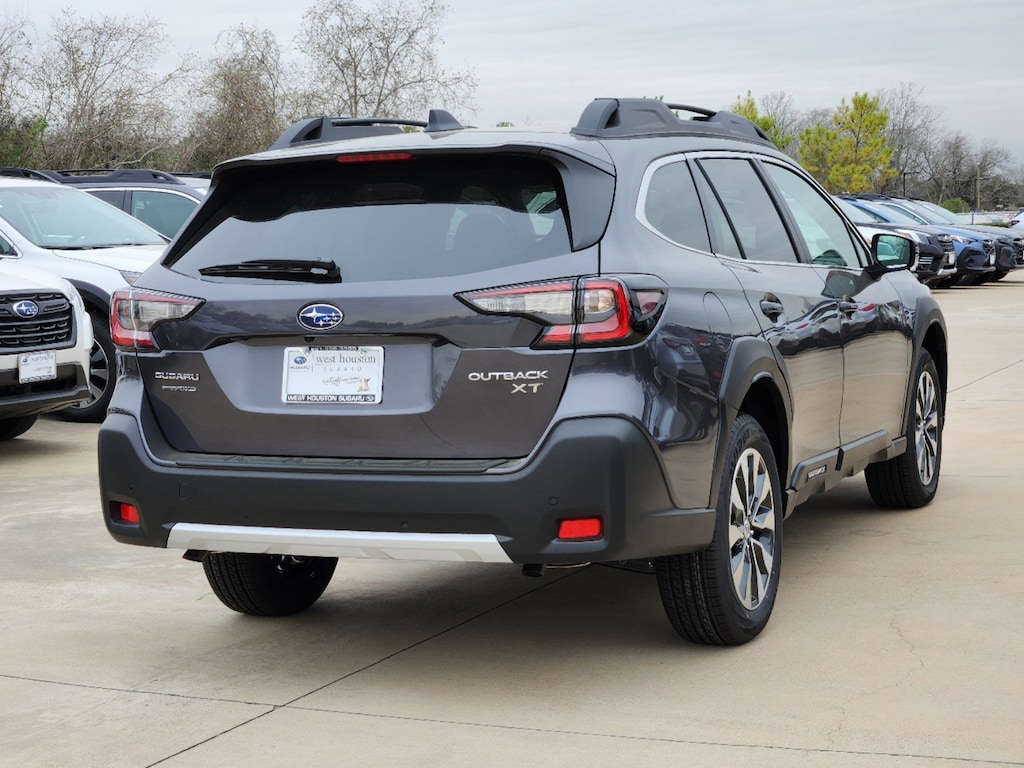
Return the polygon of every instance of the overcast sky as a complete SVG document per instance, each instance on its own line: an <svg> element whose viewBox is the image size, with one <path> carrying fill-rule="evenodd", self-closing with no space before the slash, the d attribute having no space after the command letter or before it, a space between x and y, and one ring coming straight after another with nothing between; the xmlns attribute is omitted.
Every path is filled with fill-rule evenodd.
<svg viewBox="0 0 1024 768"><path fill-rule="evenodd" d="M749 90L757 97L776 90L791 94L798 109L835 108L843 97L911 83L923 87L922 100L941 108L943 127L964 132L975 143L996 139L1024 165L1024 0L617 0L544 0L446 0L450 9L442 28L441 64L449 69L473 69L478 81L476 113L455 115L482 127L509 120L519 126L570 127L591 98L611 96L654 96L715 109L726 107ZM59 10L72 5L80 17L149 14L164 24L175 54L211 55L217 33L243 23L269 28L287 51L312 0L135 0L41 0L4 2L5 10L29 16L42 36Z"/></svg>

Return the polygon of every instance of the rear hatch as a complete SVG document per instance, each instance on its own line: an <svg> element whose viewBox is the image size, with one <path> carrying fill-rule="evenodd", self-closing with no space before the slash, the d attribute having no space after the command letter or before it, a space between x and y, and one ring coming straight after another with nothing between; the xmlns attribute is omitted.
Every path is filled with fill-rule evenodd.
<svg viewBox="0 0 1024 768"><path fill-rule="evenodd" d="M175 450L207 454L427 462L503 460L527 455L544 434L559 403L572 360L574 336L550 302L568 289L575 298L579 276L599 273L597 242L610 213L614 176L578 159L547 151L506 148L483 151L353 153L234 165L219 175L211 197L168 252L161 266L144 274L131 296L114 306L115 337L122 346L139 346L138 364L158 426ZM527 289L493 290L525 283Z"/></svg>

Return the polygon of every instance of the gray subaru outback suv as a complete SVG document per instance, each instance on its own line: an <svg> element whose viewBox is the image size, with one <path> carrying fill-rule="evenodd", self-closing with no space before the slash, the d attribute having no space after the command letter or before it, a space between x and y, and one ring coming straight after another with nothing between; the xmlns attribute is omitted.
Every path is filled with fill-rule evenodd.
<svg viewBox="0 0 1024 768"><path fill-rule="evenodd" d="M251 615L283 615L306 609L322 595L341 557L517 563L530 575L547 567L609 562L654 572L669 620L679 634L698 643L739 644L756 637L769 620L779 587L785 518L800 502L863 470L873 499L890 507L921 507L934 497L939 477L947 361L943 315L927 288L914 278L915 245L899 235L876 235L869 248L830 198L750 122L731 114L640 99L597 99L568 133L471 131L437 110L420 131L400 133L371 121L329 121L291 133L272 150L219 165L208 197L158 262L112 301L112 337L119 350L118 385L98 441L102 506L107 530L120 542L177 549L203 565L212 589L226 606Z"/></svg>

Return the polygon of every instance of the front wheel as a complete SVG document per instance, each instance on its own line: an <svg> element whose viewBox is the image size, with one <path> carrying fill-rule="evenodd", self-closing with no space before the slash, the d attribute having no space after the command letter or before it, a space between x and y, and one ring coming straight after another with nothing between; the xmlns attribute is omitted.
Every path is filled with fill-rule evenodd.
<svg viewBox="0 0 1024 768"><path fill-rule="evenodd" d="M921 350L916 371L914 396L906 426L907 449L902 454L887 461L870 465L864 470L868 489L874 501L880 506L890 508L916 508L928 504L936 495L941 463L943 418L943 395L937 370L933 360L927 350Z"/></svg>
<svg viewBox="0 0 1024 768"><path fill-rule="evenodd" d="M294 614L306 609L319 599L331 580L337 564L337 558L311 557L246 553L210 553L203 560L204 572L212 589L222 603L233 610L254 616L281 616Z"/></svg>
<svg viewBox="0 0 1024 768"><path fill-rule="evenodd" d="M710 546L702 552L658 558L655 564L661 599L670 623L681 636L694 642L718 645L738 645L750 641L764 629L772 612L777 593L781 568L783 501L779 477L773 450L760 424L752 416L740 413L730 435L724 472L718 500L715 530Z"/></svg>
<svg viewBox="0 0 1024 768"><path fill-rule="evenodd" d="M6 419L0 419L0 441L8 440L17 437L25 432L34 425L37 419L37 415L29 415L31 416L17 417Z"/></svg>
<svg viewBox="0 0 1024 768"><path fill-rule="evenodd" d="M107 407L111 399L116 381L114 374L115 350L111 339L107 322L96 315L90 313L94 339L91 351L88 375L90 395L88 399L61 410L58 414L65 420L75 422L99 423L105 419Z"/></svg>

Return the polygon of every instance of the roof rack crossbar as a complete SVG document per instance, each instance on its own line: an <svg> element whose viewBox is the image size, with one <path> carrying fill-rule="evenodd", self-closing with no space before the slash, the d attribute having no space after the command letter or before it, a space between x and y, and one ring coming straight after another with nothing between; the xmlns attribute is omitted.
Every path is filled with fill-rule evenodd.
<svg viewBox="0 0 1024 768"><path fill-rule="evenodd" d="M427 122L407 119L374 117L365 118L320 116L305 119L292 125L271 145L269 149L279 149L353 138L361 138L375 135L399 133L405 127L419 128L428 133L433 133L460 130L466 128L445 110L430 109Z"/></svg>
<svg viewBox="0 0 1024 768"><path fill-rule="evenodd" d="M572 134L593 137L627 137L684 133L692 133L726 135L766 143L771 143L764 131L753 122L739 115L723 110L716 111L691 105L667 103L658 99L642 98L623 99L615 98L596 99L585 108L576 126L570 130ZM684 121L676 115L675 111L687 111L697 116Z"/></svg>

